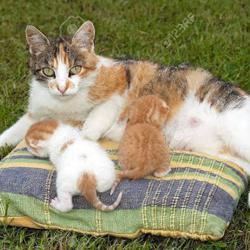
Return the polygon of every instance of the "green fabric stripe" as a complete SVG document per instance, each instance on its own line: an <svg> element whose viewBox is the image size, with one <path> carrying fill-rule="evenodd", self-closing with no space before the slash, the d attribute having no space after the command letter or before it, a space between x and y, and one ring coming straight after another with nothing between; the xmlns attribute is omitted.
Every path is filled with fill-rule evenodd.
<svg viewBox="0 0 250 250"><path fill-rule="evenodd" d="M173 208L157 207L144 207L140 209L130 210L116 210L110 213L101 212L94 210L74 210L68 213L62 213L52 209L49 210L51 225L58 226L68 230L72 229L86 231L130 234L135 232L142 228L147 229L174 231L182 231L185 227L185 232L207 234L218 237L222 237L227 224L224 220L216 216L188 209L174 209L174 228L171 227L169 222L171 215L173 218ZM27 216L32 217L34 221L43 224L47 222L47 218L44 212L44 203L34 198L14 194L2 193L0 197L5 201L9 202L8 216ZM191 218L195 215L195 227L192 225ZM143 213L147 219L146 225L143 221ZM205 219L203 227L199 223Z"/></svg>
<svg viewBox="0 0 250 250"><path fill-rule="evenodd" d="M171 159L172 162L187 164L189 163L207 167L209 167L213 166L213 169L220 169L223 164L223 173L225 173L233 177L239 181L241 182L244 181L243 178L244 177L238 174L240 174L239 172L228 165L222 162L200 156L193 155L191 154L177 153L173 153Z"/></svg>
<svg viewBox="0 0 250 250"><path fill-rule="evenodd" d="M223 168L222 173L226 174L242 184L241 188L244 188L244 182L243 184L242 179L233 169L222 163L223 164ZM220 164L215 164L213 165L212 169L214 169L219 170L221 166L218 165ZM202 164L201 168L199 169L203 171L202 166L210 167L212 165L208 165ZM185 166L185 168L190 168L187 166L189 165ZM211 170L211 174L213 174L213 170ZM172 161L178 163L180 162L177 161ZM186 163L184 162L183 162L184 164ZM207 171L205 170L204 170L205 172ZM214 163L214 161L212 162ZM214 174L216 174L215 172Z"/></svg>
<svg viewBox="0 0 250 250"><path fill-rule="evenodd" d="M213 165L213 166L215 169L219 169L221 168L221 164L223 164L225 170L225 168L226 168L232 171L233 171L231 167L221 162L215 161L215 160L199 156L194 155L190 155L181 153L173 153L172 156L171 160L174 162L181 163L189 163L198 165L202 166L206 166L209 167Z"/></svg>
<svg viewBox="0 0 250 250"><path fill-rule="evenodd" d="M17 194L7 193L1 192L0 195L0 199L2 199L3 204L5 212L0 216L4 216L4 214L8 214L6 215L11 217L20 216L28 216L32 218L33 218L33 220L41 223L45 223L46 222L46 218L44 212L44 202L41 201L36 199L35 198ZM6 210L7 207L7 212Z"/></svg>
<svg viewBox="0 0 250 250"><path fill-rule="evenodd" d="M178 173L176 173L172 174L172 175L176 177L177 176L185 179L185 177L189 176L193 176L195 180L196 179L199 180L199 177L204 177L208 180L213 181L216 179L214 178L218 178L218 180L216 184L214 185L219 185L221 184L229 187L232 189L240 196L243 191L244 191L244 187L243 186L239 187L235 184L228 180L227 180L220 176L215 177L210 175L208 172L202 173L196 173L188 172L190 173L182 172ZM167 175L170 177L171 176L171 172ZM205 180L204 182L206 182Z"/></svg>

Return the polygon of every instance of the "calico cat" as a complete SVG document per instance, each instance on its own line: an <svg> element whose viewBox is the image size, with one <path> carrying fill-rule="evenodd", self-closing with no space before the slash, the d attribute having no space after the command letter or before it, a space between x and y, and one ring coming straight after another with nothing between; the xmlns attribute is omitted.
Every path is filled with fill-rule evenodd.
<svg viewBox="0 0 250 250"><path fill-rule="evenodd" d="M111 193L111 195L120 181L125 178L134 179L139 179L152 174L157 177L165 176L170 170L170 162L169 149L162 130L166 123L169 111L168 107L164 101L153 95L147 95L139 98L132 102L121 115L121 119L128 119L127 125L123 136L119 145L118 156L119 164L122 168L122 171L118 173L116 182L113 186Z"/></svg>
<svg viewBox="0 0 250 250"><path fill-rule="evenodd" d="M103 136L120 141L127 123L119 123L118 118L129 98L136 98L149 94L157 95L166 102L170 109L168 121L164 131L171 149L183 150L191 150L215 155L234 162L244 168L250 176L250 100L249 95L239 88L215 77L208 71L187 65L180 65L176 67L168 67L145 61L123 60L117 60L95 55L94 48L95 29L92 22L86 21L71 38L64 38L50 39L33 26L26 26L26 37L29 48L30 56L29 66L33 75L31 83L28 109L26 114L15 124L0 136L0 147L6 144L14 145L22 139L30 126L41 118L49 117L62 120L73 120L77 122L85 121L82 130L82 136L96 141Z"/></svg>
<svg viewBox="0 0 250 250"><path fill-rule="evenodd" d="M102 211L113 211L119 204L122 197L122 193L119 194L117 200L110 206L104 205L99 199L95 191L104 192L110 189L116 178L114 163L109 158L104 150L96 143L92 141L82 139L79 135L79 131L71 126L65 125L55 120L44 120L32 125L25 136L26 143L28 148L31 153L39 157L49 157L56 168L57 172L56 185L57 193L57 197L51 201L51 205L55 208L63 212L70 211L73 207L72 196L81 193L92 206Z"/></svg>

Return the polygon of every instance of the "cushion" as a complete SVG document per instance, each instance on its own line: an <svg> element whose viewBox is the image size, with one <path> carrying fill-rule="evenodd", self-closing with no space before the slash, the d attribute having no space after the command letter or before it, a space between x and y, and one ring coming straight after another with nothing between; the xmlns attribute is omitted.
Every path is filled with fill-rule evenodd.
<svg viewBox="0 0 250 250"><path fill-rule="evenodd" d="M134 238L143 233L150 233L154 235L177 237L185 237L203 240L216 240L223 237L225 230L229 224L240 197L247 184L247 176L240 166L206 155L195 153L174 151L171 155L171 172L163 178L148 177L137 181L126 180L122 181L112 197L108 192L99 194L100 199L105 203L109 204L113 203L121 189L123 193L122 201L117 209L111 212L103 212L93 209L82 196L75 196L73 200L74 209L67 213L62 213L49 206L50 200L56 196L55 182L56 178L56 171L48 160L34 157L27 151L24 141L0 162L0 222L11 225L41 229L58 229L76 231L84 234L99 235L109 235ZM117 144L105 140L100 143L108 152L117 165Z"/></svg>

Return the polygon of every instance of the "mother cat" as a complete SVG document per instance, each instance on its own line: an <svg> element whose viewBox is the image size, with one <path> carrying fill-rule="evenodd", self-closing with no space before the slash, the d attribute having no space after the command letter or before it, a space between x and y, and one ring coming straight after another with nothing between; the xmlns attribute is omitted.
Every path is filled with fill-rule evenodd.
<svg viewBox="0 0 250 250"><path fill-rule="evenodd" d="M26 37L30 53L29 65L33 75L30 85L30 91L28 111L20 120L0 136L0 146L17 144L23 137L29 127L38 120L45 117L49 117L78 122L86 121L82 129L83 135L89 139L96 140L104 136L117 140L121 138L125 125L118 123L118 118L128 99L147 94L157 94L167 102L170 108L170 112L168 124L165 130L171 148L198 151L221 156L240 164L250 174L250 120L250 98L244 91L233 85L220 80L205 70L185 65L181 65L177 67L167 67L148 62L128 60L122 61L105 58L94 53L94 45L95 31L93 23L87 20L78 30L72 38L65 38L49 39L34 26L27 26Z"/></svg>

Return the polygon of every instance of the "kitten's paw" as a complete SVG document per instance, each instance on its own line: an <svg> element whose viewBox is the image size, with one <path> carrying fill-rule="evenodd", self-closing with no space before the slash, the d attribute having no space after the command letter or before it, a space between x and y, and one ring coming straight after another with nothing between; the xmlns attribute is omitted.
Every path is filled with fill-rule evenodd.
<svg viewBox="0 0 250 250"><path fill-rule="evenodd" d="M73 205L68 203L62 202L57 198L59 197L54 197L56 198L52 199L50 205L56 209L62 212L67 212L71 210L72 210L73 206Z"/></svg>
<svg viewBox="0 0 250 250"><path fill-rule="evenodd" d="M161 170L155 171L154 174L155 177L162 177L167 175L171 170L171 168L169 168L163 171L164 170Z"/></svg>

